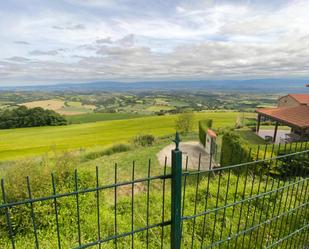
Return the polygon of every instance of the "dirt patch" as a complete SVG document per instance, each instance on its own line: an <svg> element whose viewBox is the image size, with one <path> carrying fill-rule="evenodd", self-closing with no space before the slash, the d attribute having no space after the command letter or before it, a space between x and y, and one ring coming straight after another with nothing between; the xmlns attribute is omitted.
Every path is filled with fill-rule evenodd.
<svg viewBox="0 0 309 249"><path fill-rule="evenodd" d="M44 100L40 101L35 101L23 103L20 105L23 105L29 108L42 107L40 108L52 110L56 111L59 110L65 106L64 103L64 101L60 100Z"/></svg>
<svg viewBox="0 0 309 249"><path fill-rule="evenodd" d="M209 154L207 154L202 145L198 142L194 141L189 141L191 142L184 142L180 144L180 149L183 153L183 169L187 168L186 167L186 162L188 165L188 169L198 169L199 167L199 160L200 162L200 168L201 170L205 170L209 169L210 163L210 158ZM165 162L165 158L167 158L167 166L171 166L171 150L175 149L175 144L170 144L161 150L157 155L157 157L161 165L164 166ZM213 162L211 163L211 167L215 166Z"/></svg>

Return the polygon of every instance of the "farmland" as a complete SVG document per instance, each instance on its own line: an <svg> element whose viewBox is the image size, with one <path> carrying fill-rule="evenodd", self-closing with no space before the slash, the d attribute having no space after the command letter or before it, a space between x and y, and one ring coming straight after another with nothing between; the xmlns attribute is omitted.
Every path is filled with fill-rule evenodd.
<svg viewBox="0 0 309 249"><path fill-rule="evenodd" d="M67 101L56 99L49 99L51 100L46 100L34 101L18 104L25 106L29 108L40 107L44 109L47 109L55 111L61 114L70 116L71 115L78 115L91 112L96 108L94 105L84 105L80 102L74 101Z"/></svg>
<svg viewBox="0 0 309 249"><path fill-rule="evenodd" d="M68 91L62 92L0 92L0 107L4 108L11 107L18 105L25 105L29 107L40 107L54 110L65 115L77 115L96 112L103 113L129 113L146 115L161 114L159 115L170 114L174 114L189 110L193 111L214 110L252 111L258 106L271 106L275 104L278 97L276 94L242 93L243 94L235 93L210 92L205 90L199 91L150 91L144 92L140 91L130 92L97 92L93 91L85 92L72 92Z"/></svg>
<svg viewBox="0 0 309 249"><path fill-rule="evenodd" d="M5 130L0 130L0 156L1 160L11 160L31 156L37 156L52 151L57 151L83 149L92 149L105 147L117 143L122 143L129 142L136 134L151 134L155 136L162 136L175 133L175 120L178 115L168 115L166 116L161 116L145 117L132 119L105 121L93 123L77 124L60 127L42 127ZM206 118L210 118L214 120L214 125L216 128L234 125L238 114L237 112L203 112L194 114L194 130L197 131L197 121Z"/></svg>

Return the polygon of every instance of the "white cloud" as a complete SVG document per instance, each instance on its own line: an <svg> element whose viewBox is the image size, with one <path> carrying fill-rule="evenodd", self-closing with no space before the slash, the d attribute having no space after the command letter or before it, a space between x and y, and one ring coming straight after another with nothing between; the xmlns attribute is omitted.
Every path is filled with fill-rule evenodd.
<svg viewBox="0 0 309 249"><path fill-rule="evenodd" d="M38 56L43 55L54 56L58 54L58 50L40 51L42 50L34 50L28 53L31 55Z"/></svg>
<svg viewBox="0 0 309 249"><path fill-rule="evenodd" d="M137 8L144 3L138 0L135 6L130 1L99 1L65 0L71 8L46 8L34 14L20 13L12 14L0 13L3 17L0 21L0 46L3 48L0 53L0 82L15 81L81 81L111 79L121 79L206 78L289 76L309 76L309 17L308 13L309 1L290 1L283 5L269 8L247 4L233 4L229 1L222 4L216 4L212 1L192 1L190 5L183 0L166 10L167 2L161 5L161 13L156 2L153 7L154 11ZM115 8L120 2L122 7ZM73 5L76 11L71 10Z"/></svg>

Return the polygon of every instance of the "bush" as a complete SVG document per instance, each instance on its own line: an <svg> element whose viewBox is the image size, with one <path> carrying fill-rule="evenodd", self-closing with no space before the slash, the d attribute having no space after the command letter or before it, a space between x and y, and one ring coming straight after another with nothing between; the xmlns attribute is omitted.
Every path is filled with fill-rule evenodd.
<svg viewBox="0 0 309 249"><path fill-rule="evenodd" d="M249 157L249 145L245 143L245 142L239 135L234 132L230 131L230 132L225 132L222 138L221 155L221 166L226 166L238 164L244 162L251 161L251 158L247 158Z"/></svg>
<svg viewBox="0 0 309 249"><path fill-rule="evenodd" d="M211 128L212 126L213 120L211 119L208 119L204 120L200 120L199 123L199 137L200 143L202 143L205 148L206 145L206 136L208 128Z"/></svg>
<svg viewBox="0 0 309 249"><path fill-rule="evenodd" d="M155 137L153 135L149 134L147 136L147 134L145 135L139 135L133 138L133 143L138 146L146 147L148 146L152 146L155 140Z"/></svg>
<svg viewBox="0 0 309 249"><path fill-rule="evenodd" d="M193 113L189 112L185 112L185 113L180 114L176 120L176 124L175 125L176 131L177 131L181 134L186 134L191 131L192 131L193 121Z"/></svg>

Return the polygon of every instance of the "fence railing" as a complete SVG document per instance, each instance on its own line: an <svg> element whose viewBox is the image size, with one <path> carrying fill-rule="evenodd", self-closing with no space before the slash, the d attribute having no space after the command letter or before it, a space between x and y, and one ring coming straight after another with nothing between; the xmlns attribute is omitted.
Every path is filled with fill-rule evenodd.
<svg viewBox="0 0 309 249"><path fill-rule="evenodd" d="M285 154L271 158L263 158L253 162L202 170L201 159L199 157L198 170L189 171L188 158L184 158L178 146L180 141L178 135L175 140L176 148L172 152L172 167L170 173L166 159L163 174L151 176L151 162L147 166L147 177L135 178L136 170L133 162L131 175L126 181L118 180L119 172L116 164L114 170L113 183L102 185L99 178L99 171L97 167L94 187L81 188L81 180L76 170L73 179L73 191L57 193L57 181L55 175L51 176L51 195L40 197L34 197L29 177L26 178L27 196L19 200L13 198L6 187L6 182L2 178L1 185L2 204L0 204L0 248L27 248L31 247L40 248L168 248L176 249L189 248L309 248L309 150ZM49 221L41 223L41 218Z"/></svg>

